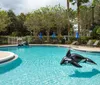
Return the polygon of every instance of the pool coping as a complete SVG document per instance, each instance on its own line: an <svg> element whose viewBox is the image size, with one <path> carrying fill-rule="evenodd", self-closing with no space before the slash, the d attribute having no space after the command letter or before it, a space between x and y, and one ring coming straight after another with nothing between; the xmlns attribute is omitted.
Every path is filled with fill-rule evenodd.
<svg viewBox="0 0 100 85"><path fill-rule="evenodd" d="M86 52L96 53L100 53L100 47L93 47L87 46L73 45L68 45L62 44L64 45L58 44L29 44L29 46L53 46L62 47L66 47L70 49L79 51ZM0 47L8 47L19 46L16 44L12 44L14 45L0 45Z"/></svg>
<svg viewBox="0 0 100 85"><path fill-rule="evenodd" d="M96 53L100 53L100 47L94 47L86 46L74 45L67 45L55 44L30 44L30 46L38 45L51 46L64 47L66 47L70 49L79 51L86 52Z"/></svg>
<svg viewBox="0 0 100 85"><path fill-rule="evenodd" d="M0 51L0 56L1 54L0 61L0 66L4 65L13 61L17 59L18 57L19 56L13 53L14 52L4 51Z"/></svg>

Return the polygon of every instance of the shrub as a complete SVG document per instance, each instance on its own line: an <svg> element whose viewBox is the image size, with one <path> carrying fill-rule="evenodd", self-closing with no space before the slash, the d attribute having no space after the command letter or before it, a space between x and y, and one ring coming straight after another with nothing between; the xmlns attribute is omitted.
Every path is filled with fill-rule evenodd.
<svg viewBox="0 0 100 85"><path fill-rule="evenodd" d="M70 42L72 42L76 40L76 38L74 37L70 37Z"/></svg>
<svg viewBox="0 0 100 85"><path fill-rule="evenodd" d="M99 38L100 34L100 26L96 26L93 30L91 34L91 35L93 39L99 39L100 37Z"/></svg>
<svg viewBox="0 0 100 85"><path fill-rule="evenodd" d="M77 40L79 43L80 44L86 44L89 39L91 39L91 37L81 36L83 37L81 37L77 39L74 37L70 37L70 41L68 42L69 44L72 43L72 42Z"/></svg>
<svg viewBox="0 0 100 85"><path fill-rule="evenodd" d="M0 44L8 44L8 37L0 36Z"/></svg>
<svg viewBox="0 0 100 85"><path fill-rule="evenodd" d="M78 41L80 44L86 44L87 43L90 38L91 40L91 37L90 37L83 36L79 38Z"/></svg>

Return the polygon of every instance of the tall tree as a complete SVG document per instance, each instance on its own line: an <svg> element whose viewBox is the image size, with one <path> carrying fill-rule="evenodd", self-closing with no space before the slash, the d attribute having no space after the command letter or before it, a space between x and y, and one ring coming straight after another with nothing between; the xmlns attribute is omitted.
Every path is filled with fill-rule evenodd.
<svg viewBox="0 0 100 85"><path fill-rule="evenodd" d="M26 26L25 27L24 23L26 19L26 15L23 13L21 13L21 14L17 16L18 22L18 27L17 32L18 30L18 35L23 36L25 36L29 34L29 33Z"/></svg>
<svg viewBox="0 0 100 85"><path fill-rule="evenodd" d="M69 1L73 3L71 4L75 4L76 2L77 6L77 11L78 23L78 31L80 35L80 6L85 3L89 2L89 0L71 0Z"/></svg>
<svg viewBox="0 0 100 85"><path fill-rule="evenodd" d="M12 10L9 10L8 12L8 16L10 19L11 23L7 26L8 32L10 34L14 36L19 35L17 33L18 25L19 27L18 22L18 20L15 14Z"/></svg>
<svg viewBox="0 0 100 85"><path fill-rule="evenodd" d="M54 12L55 12L54 16L55 26L57 29L58 39L60 39L62 30L63 29L67 26L68 22L68 17L65 9L59 5L58 5L54 7Z"/></svg>
<svg viewBox="0 0 100 85"><path fill-rule="evenodd" d="M0 32L3 31L5 31L7 26L10 24L10 20L8 16L7 12L0 9Z"/></svg>
<svg viewBox="0 0 100 85"><path fill-rule="evenodd" d="M67 11L68 15L67 13L68 19L68 40L69 42L69 38L70 28L70 23L69 12L69 0L67 0Z"/></svg>
<svg viewBox="0 0 100 85"><path fill-rule="evenodd" d="M93 0L92 6L95 7L93 9L94 15L93 19L94 17L94 21L95 23L100 25L100 0Z"/></svg>
<svg viewBox="0 0 100 85"><path fill-rule="evenodd" d="M54 25L54 21L53 12L53 8L49 6L50 7L44 7L40 8L40 9L42 16L42 27L46 30L47 38L48 43L49 41L50 36L49 38L50 35L50 30Z"/></svg>
<svg viewBox="0 0 100 85"><path fill-rule="evenodd" d="M34 34L36 40L37 35L40 30L41 26L41 22L40 24L41 19L40 12L37 10L33 12L28 14L26 17L26 19L24 25L27 26L28 30L33 34Z"/></svg>
<svg viewBox="0 0 100 85"><path fill-rule="evenodd" d="M81 31L81 35L84 36L88 36L91 24L92 18L92 14L91 16L92 10L91 12L91 7L83 6L81 6L80 9L80 21Z"/></svg>

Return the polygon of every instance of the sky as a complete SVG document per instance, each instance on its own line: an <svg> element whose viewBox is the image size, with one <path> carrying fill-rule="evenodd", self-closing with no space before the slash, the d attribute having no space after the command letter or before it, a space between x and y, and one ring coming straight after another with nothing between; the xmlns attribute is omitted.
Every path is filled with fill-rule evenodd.
<svg viewBox="0 0 100 85"><path fill-rule="evenodd" d="M0 0L0 8L5 10L9 10L9 9L13 10L16 14L19 14L23 12L25 13L41 8L39 7L53 6L60 4L60 5L65 7L66 8L67 8L67 4L66 6L67 3L66 0ZM72 6L71 4L71 8L74 9L76 9L76 6Z"/></svg>

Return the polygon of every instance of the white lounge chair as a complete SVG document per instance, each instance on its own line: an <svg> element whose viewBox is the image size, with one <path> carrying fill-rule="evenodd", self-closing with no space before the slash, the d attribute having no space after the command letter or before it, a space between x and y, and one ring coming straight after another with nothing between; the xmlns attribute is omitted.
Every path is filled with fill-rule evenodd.
<svg viewBox="0 0 100 85"><path fill-rule="evenodd" d="M71 45L78 45L79 44L78 41L74 41L74 43L73 41Z"/></svg>
<svg viewBox="0 0 100 85"><path fill-rule="evenodd" d="M90 40L87 42L87 46L93 45L92 44L92 40Z"/></svg>
<svg viewBox="0 0 100 85"><path fill-rule="evenodd" d="M99 44L99 40L96 40L93 45L93 46L97 46Z"/></svg>

